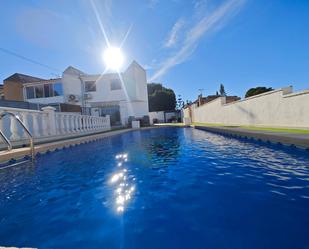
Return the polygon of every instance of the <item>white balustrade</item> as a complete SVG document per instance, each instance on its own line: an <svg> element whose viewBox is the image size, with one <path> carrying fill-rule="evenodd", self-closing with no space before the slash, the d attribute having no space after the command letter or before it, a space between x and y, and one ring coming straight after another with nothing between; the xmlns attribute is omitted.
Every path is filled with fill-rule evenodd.
<svg viewBox="0 0 309 249"><path fill-rule="evenodd" d="M110 130L110 120L109 116L103 117L90 116L71 113L54 112L56 111L53 107L45 107L40 111L24 109L0 107L0 113L6 111L12 112L18 115L24 124L33 134L34 138L38 139L41 137L45 137L45 138L57 136L66 137L73 133L87 134L93 132L97 132L101 130ZM27 138L27 134L18 123L14 117L10 116L6 116L7 121L0 120L0 129L3 131L7 131L10 136L9 140L16 141Z"/></svg>

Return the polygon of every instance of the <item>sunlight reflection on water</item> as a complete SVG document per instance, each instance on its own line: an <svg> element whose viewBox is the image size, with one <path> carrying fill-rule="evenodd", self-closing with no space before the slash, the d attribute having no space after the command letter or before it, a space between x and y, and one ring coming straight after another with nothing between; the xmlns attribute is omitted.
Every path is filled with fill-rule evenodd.
<svg viewBox="0 0 309 249"><path fill-rule="evenodd" d="M113 185L115 189L114 191L115 195L114 194L116 210L119 213L123 213L128 202L132 197L133 194L135 190L135 186L128 180L130 180L127 176L128 169L124 168L124 163L128 161L128 155L129 154L125 153L123 154L119 154L115 156L117 166L122 168L116 172L112 175L109 181L111 185ZM133 180L135 180L134 177Z"/></svg>

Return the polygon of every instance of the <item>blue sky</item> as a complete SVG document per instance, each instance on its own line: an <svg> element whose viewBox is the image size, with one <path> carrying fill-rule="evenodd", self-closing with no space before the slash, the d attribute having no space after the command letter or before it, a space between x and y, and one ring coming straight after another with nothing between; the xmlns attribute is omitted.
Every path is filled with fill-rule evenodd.
<svg viewBox="0 0 309 249"><path fill-rule="evenodd" d="M18 72L46 78L51 78L63 71L67 66L72 65L88 73L99 73L104 71L104 64L102 60L102 52L106 44L102 30L103 26L111 45L120 46L126 36L122 49L126 58L124 68L134 59L147 69L148 81L159 82L171 88L185 100L195 100L199 89L204 89L204 95L213 94L218 90L220 82L224 84L228 94L243 96L249 87L264 86L276 88L293 85L295 90L309 89L309 0L129 0L100 0L77 0L23 1L13 0L0 2L0 48L4 48L56 69L56 71L25 61L0 51L0 81L14 73Z"/></svg>

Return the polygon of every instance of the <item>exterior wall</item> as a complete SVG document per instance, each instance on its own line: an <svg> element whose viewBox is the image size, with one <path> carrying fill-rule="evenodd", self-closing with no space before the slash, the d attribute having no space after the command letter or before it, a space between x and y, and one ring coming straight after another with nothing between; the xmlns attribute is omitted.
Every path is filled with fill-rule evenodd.
<svg viewBox="0 0 309 249"><path fill-rule="evenodd" d="M309 90L295 93L292 93L292 87L289 87L269 92L227 104L226 103L225 97L221 97L199 107L195 105L191 105L191 116L190 113L190 108L184 109L184 118L191 118L192 122L232 125L249 125L260 126L283 127L298 127L309 128Z"/></svg>
<svg viewBox="0 0 309 249"><path fill-rule="evenodd" d="M126 126L129 116L133 116L137 118L140 118L149 114L148 107L147 78L146 80L146 71L134 61L123 74L122 72L120 79L118 73L111 73L100 75L88 75L80 71L70 67L63 72L62 79L65 102L68 102L66 97L72 94L77 95L77 101L73 103L77 105L82 105L82 87L86 81L95 81L97 91L85 92L91 96L91 98L87 99L84 104L87 107L99 107L105 104L114 103L120 106L121 123ZM116 79L122 82L122 88L117 90L111 90L111 82Z"/></svg>
<svg viewBox="0 0 309 249"><path fill-rule="evenodd" d="M129 111L129 116L133 116L137 118L142 118L144 116L149 115L148 107L148 103L143 101L132 101L128 103Z"/></svg>
<svg viewBox="0 0 309 249"><path fill-rule="evenodd" d="M157 119L159 123L164 123L165 121L164 115L164 111L160 111L156 112L149 112L150 123L153 124L153 120L156 119Z"/></svg>
<svg viewBox="0 0 309 249"><path fill-rule="evenodd" d="M4 96L5 100L9 100L22 101L24 100L23 95L23 86L21 83L12 81L4 81L3 92L4 92Z"/></svg>
<svg viewBox="0 0 309 249"><path fill-rule="evenodd" d="M74 95L81 96L82 88L82 84L81 80L80 75L82 72L79 73L72 70L67 70L63 72L62 77L62 81L64 96L65 102L67 102L67 97L72 94ZM80 100L80 98L75 104L80 105L82 104Z"/></svg>
<svg viewBox="0 0 309 249"><path fill-rule="evenodd" d="M88 93L93 97L90 99L86 101L90 104L93 102L100 102L104 101L105 102L117 101L126 100L126 95L122 85L122 89L115 90L111 90L111 81L114 80L119 80L119 78L118 74L108 74L101 76L83 76L82 78L84 82L87 81L95 81L96 83L96 91L92 92L85 92Z"/></svg>

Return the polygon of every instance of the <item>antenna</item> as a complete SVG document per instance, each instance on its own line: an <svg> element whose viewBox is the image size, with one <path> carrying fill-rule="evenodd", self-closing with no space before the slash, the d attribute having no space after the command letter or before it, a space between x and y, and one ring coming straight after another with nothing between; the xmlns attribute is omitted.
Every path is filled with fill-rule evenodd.
<svg viewBox="0 0 309 249"><path fill-rule="evenodd" d="M198 92L199 90L201 97L203 94L204 89L198 89Z"/></svg>

